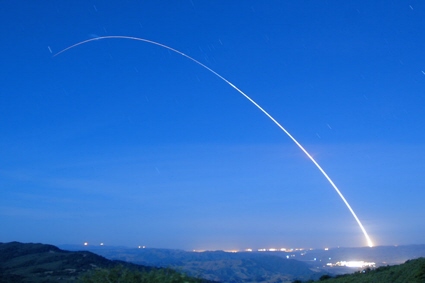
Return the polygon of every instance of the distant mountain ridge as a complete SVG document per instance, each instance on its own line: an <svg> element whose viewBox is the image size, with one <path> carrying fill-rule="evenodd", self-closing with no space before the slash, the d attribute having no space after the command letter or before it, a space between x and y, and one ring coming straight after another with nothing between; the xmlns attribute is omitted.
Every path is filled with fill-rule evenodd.
<svg viewBox="0 0 425 283"><path fill-rule="evenodd" d="M119 247L109 247L104 246L98 247L86 248L107 258L135 263L145 265L160 267L168 267L182 271L190 275L204 278L209 280L233 283L247 283L254 282L258 283L281 282L291 282L297 279L302 280L317 279L325 273L320 271L316 272L307 263L299 261L261 253L232 253L221 251L189 252L180 250L160 249L143 249Z"/></svg>

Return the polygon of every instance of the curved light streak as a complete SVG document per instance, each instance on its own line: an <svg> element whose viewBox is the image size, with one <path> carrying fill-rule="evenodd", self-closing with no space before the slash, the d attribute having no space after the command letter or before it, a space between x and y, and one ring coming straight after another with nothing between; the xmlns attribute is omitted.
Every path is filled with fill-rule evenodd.
<svg viewBox="0 0 425 283"><path fill-rule="evenodd" d="M305 154L313 163L319 170L328 181L343 201L354 218L358 224L366 239L368 247L373 247L373 243L364 227L354 211L348 202L335 184L325 171L299 142L273 117L257 103L250 97L232 83L222 76L204 64L180 51L166 45L150 40L142 38L127 36L116 35L114 36L103 36L89 39L79 42L64 49L52 56L54 57L71 49L78 46L89 42L106 39L127 39L145 42L165 48L183 56L201 66L209 71L225 82L233 88L242 95L254 105L262 112L272 121L295 143Z"/></svg>

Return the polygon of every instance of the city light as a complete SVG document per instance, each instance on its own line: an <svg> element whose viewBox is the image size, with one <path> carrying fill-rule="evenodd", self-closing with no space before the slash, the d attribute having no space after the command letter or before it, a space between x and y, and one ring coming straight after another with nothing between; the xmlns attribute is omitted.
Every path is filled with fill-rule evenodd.
<svg viewBox="0 0 425 283"><path fill-rule="evenodd" d="M356 261L339 261L334 264L330 263L327 263L327 266L333 267L338 266L345 267L358 268L371 267L375 267L375 262Z"/></svg>

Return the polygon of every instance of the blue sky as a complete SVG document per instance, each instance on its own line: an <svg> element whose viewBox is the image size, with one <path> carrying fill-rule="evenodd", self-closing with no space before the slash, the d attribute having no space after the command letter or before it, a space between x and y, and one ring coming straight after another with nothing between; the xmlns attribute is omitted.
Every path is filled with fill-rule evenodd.
<svg viewBox="0 0 425 283"><path fill-rule="evenodd" d="M55 244L103 243L117 245L194 249L214 249L290 247L363 246L367 244L359 227L335 191L312 163L288 137L250 102L224 82L187 58L152 44L124 39L107 39L87 43L54 57L55 53L78 42L98 36L117 35L133 36L155 41L181 51L213 69L245 92L281 123L311 154L331 177L352 206L376 245L424 244L425 150L425 4L421 1L204 1L197 0L165 1L7 1L0 12L2 42L0 56L2 67L0 90L0 241L41 242Z"/></svg>

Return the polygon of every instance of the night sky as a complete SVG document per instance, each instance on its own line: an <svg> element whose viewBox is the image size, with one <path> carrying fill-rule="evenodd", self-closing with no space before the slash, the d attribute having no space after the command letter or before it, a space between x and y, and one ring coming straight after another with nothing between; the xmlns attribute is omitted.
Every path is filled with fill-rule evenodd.
<svg viewBox="0 0 425 283"><path fill-rule="evenodd" d="M375 245L425 244L425 1L397 1L274 1L224 0L136 1L5 1L1 2L0 17L1 44L0 49L0 242L17 241L56 244L96 244L187 249L240 249L251 248L367 246L365 237L344 203L323 175L288 136L241 94L206 69L181 55L156 45L128 39L106 39L89 42L53 57L55 53L78 42L97 37L116 35L140 37L175 48L211 68L246 93L282 124L307 150L331 177L357 214Z"/></svg>

